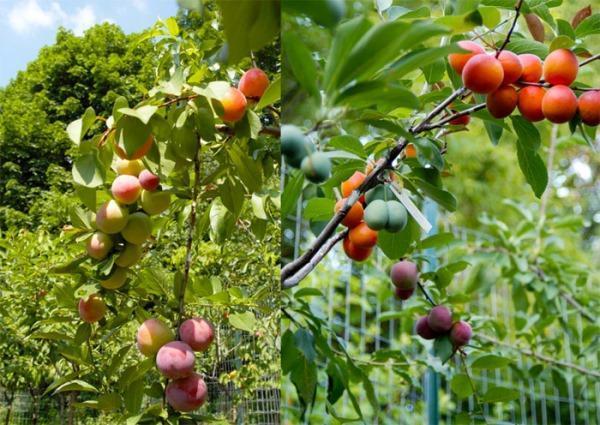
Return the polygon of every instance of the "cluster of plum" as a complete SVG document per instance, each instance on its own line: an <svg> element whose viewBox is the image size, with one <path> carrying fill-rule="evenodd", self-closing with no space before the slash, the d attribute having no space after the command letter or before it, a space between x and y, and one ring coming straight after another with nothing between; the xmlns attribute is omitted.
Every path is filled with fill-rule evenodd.
<svg viewBox="0 0 600 425"><path fill-rule="evenodd" d="M466 345L472 337L472 327L466 322L462 321L453 322L451 310L444 306L439 305L434 307L429 311L428 315L420 317L417 321L415 326L415 330L418 335L424 339L430 340L442 337L447 335L455 349Z"/></svg>
<svg viewBox="0 0 600 425"><path fill-rule="evenodd" d="M489 54L484 51L483 47L473 41L463 40L457 44L470 53L455 53L449 55L449 62L453 69L461 76L465 87L475 93L486 94L486 106L491 115L496 118L508 117L517 107L525 119L534 122L546 119L553 123L564 123L569 121L579 112L582 122L594 126L600 124L600 91L587 91L578 98L569 86L574 82L578 74L579 64L574 53L567 49L557 49L550 53L544 62L534 54L523 54L519 55L507 50L502 50L496 59L496 53ZM450 124L466 124L470 121L467 115L452 120Z"/></svg>
<svg viewBox="0 0 600 425"><path fill-rule="evenodd" d="M207 396L207 387L201 375L194 371L195 356L194 352L203 352L209 348L214 338L214 326L208 321L198 316L184 321L180 326L177 341L172 330L161 319L153 318L144 321L137 331L137 345L139 352L148 357L155 357L157 368L161 374L170 380L165 391L166 399L173 409L183 412L193 411L205 403Z"/></svg>
<svg viewBox="0 0 600 425"><path fill-rule="evenodd" d="M281 150L287 164L292 167L301 169L307 179L314 183L321 183L325 181L330 177L332 165L330 160L325 153L316 151L315 145L307 138L299 128L293 125L283 125L281 131Z"/></svg>
<svg viewBox="0 0 600 425"><path fill-rule="evenodd" d="M94 224L97 230L92 235L87 242L86 248L88 256L97 261L104 260L110 256L114 255L114 263L109 274L100 276L100 287L110 290L121 288L127 281L130 267L136 264L143 255L143 244L150 238L152 230L152 221L150 216L160 214L170 206L170 193L159 188L160 178L145 168L140 158L146 154L151 146L152 138L149 143L144 150L137 151L131 159L117 158L114 168L118 174L111 186L112 199L102 204L95 214ZM102 319L106 310L104 303L99 294L94 294L86 299L82 298L79 302L79 315L84 322L93 323ZM117 151L118 155L124 155L124 152Z"/></svg>
<svg viewBox="0 0 600 425"><path fill-rule="evenodd" d="M379 229L395 233L405 228L408 220L408 214L404 206L398 201L387 183L375 186L359 199L350 209L341 223L349 229L347 237L343 240L343 247L347 256L356 261L363 261L368 258L377 242ZM348 196L363 183L366 177L365 173L357 171L340 185L342 197L337 202L333 211L338 212L345 204ZM366 171L370 172L371 164Z"/></svg>
<svg viewBox="0 0 600 425"><path fill-rule="evenodd" d="M240 120L244 117L249 101L254 102L261 98L269 85L269 80L267 74L259 68L251 68L242 75L237 88L233 87L229 87L221 97L220 102L223 108L223 115L220 117L227 122L236 122Z"/></svg>

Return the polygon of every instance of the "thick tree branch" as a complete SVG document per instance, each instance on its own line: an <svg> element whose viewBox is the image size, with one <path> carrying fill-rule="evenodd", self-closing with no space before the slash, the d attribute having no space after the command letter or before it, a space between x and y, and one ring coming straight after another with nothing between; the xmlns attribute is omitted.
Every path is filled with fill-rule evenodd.
<svg viewBox="0 0 600 425"><path fill-rule="evenodd" d="M589 375L600 379L600 372L595 370L591 370L575 364L555 359L545 355L537 353L528 349L506 343L492 337L479 333L475 333L475 338L486 341L498 346L502 346L519 352L527 356L533 357L544 362L555 365L575 370L583 374Z"/></svg>

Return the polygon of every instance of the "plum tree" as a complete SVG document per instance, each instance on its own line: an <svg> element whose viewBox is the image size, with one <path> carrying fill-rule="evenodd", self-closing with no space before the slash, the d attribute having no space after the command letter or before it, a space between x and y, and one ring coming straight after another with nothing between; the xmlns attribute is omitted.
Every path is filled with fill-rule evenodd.
<svg viewBox="0 0 600 425"><path fill-rule="evenodd" d="M520 80L526 82L538 82L542 76L543 71L543 67L541 59L537 56L533 54L527 53L517 55L522 65L522 72Z"/></svg>
<svg viewBox="0 0 600 425"><path fill-rule="evenodd" d="M78 309L80 318L85 322L90 323L94 323L100 321L104 317L106 310L106 306L99 294L93 294L86 298L81 298L78 305Z"/></svg>
<svg viewBox="0 0 600 425"><path fill-rule="evenodd" d="M150 237L152 230L152 223L149 216L142 212L135 212L137 213L130 214L126 226L122 229L121 234L126 241L138 245L143 243Z"/></svg>
<svg viewBox="0 0 600 425"><path fill-rule="evenodd" d="M203 405L207 398L208 393L206 385L200 374L192 373L190 376L183 378L171 381L168 384L165 391L166 395L166 399L170 406L177 411L184 412L189 412L195 410Z"/></svg>
<svg viewBox="0 0 600 425"><path fill-rule="evenodd" d="M135 203L139 197L142 189L140 182L137 177L125 174L117 176L112 185L111 190L113 196L115 200L122 204L129 205Z"/></svg>
<svg viewBox="0 0 600 425"><path fill-rule="evenodd" d="M546 82L552 85L563 85L568 86L574 82L578 74L579 64L575 55L572 51L563 48L555 50L547 56L543 64L543 75Z"/></svg>
<svg viewBox="0 0 600 425"><path fill-rule="evenodd" d="M120 267L130 267L139 261L143 254L142 248L140 245L131 243L126 243L123 249L115 259L115 264Z"/></svg>
<svg viewBox="0 0 600 425"><path fill-rule="evenodd" d="M544 115L542 109L542 102L546 91L544 88L537 86L527 86L522 88L518 94L518 108L522 116L529 121L536 122L544 119Z"/></svg>
<svg viewBox="0 0 600 425"><path fill-rule="evenodd" d="M97 260L101 260L105 258L113 247L113 242L111 237L105 233L101 232L95 232L88 241L86 247L87 252L89 256Z"/></svg>
<svg viewBox="0 0 600 425"><path fill-rule="evenodd" d="M393 284L397 287L403 289L414 289L417 283L418 279L418 269L416 264L410 261L404 260L397 262L391 267L390 274L390 278Z"/></svg>
<svg viewBox="0 0 600 425"><path fill-rule="evenodd" d="M475 93L488 94L498 89L504 80L504 71L502 65L499 60L493 56L484 53L475 55L467 61L462 73L462 78L464 86Z"/></svg>
<svg viewBox="0 0 600 425"><path fill-rule="evenodd" d="M555 85L547 90L542 100L542 111L545 118L554 123L565 123L572 119L576 115L578 105L577 98L574 93L569 87L562 85Z"/></svg>
<svg viewBox="0 0 600 425"><path fill-rule="evenodd" d="M128 276L128 269L121 267L115 267L107 279L101 280L100 284L103 288L111 290L117 289L121 287L126 283Z"/></svg>
<svg viewBox="0 0 600 425"><path fill-rule="evenodd" d="M129 160L137 160L145 156L149 152L153 145L154 139L153 135L151 133L146 140L139 148L135 150L133 154L129 155L126 152L121 146L116 145L116 152L118 156L122 159Z"/></svg>
<svg viewBox="0 0 600 425"><path fill-rule="evenodd" d="M491 115L496 118L504 118L510 115L516 107L518 102L518 94L514 87L507 85L501 87L497 90L487 95L486 100L486 106Z"/></svg>
<svg viewBox="0 0 600 425"><path fill-rule="evenodd" d="M406 226L408 222L408 214L406 208L399 202L395 200L386 201L386 205L388 214L388 220L386 230L393 233L403 230Z"/></svg>
<svg viewBox="0 0 600 425"><path fill-rule="evenodd" d="M283 125L281 129L281 151L289 165L294 168L299 168L304 158L315 151L315 145L309 141L299 128L293 125Z"/></svg>
<svg viewBox="0 0 600 425"><path fill-rule="evenodd" d="M472 41L468 40L462 40L457 43L459 47L465 50L469 50L469 53L453 53L448 56L448 60L453 69L460 75L461 75L465 66L469 59L470 59L477 54L481 54L485 52L482 46Z"/></svg>
<svg viewBox="0 0 600 425"><path fill-rule="evenodd" d="M358 225L350 230L348 236L353 245L359 248L371 248L376 245L378 236L378 232L372 229L364 222L363 222Z"/></svg>
<svg viewBox="0 0 600 425"><path fill-rule="evenodd" d="M181 340L189 345L193 351L206 351L211 344L214 338L214 329L213 324L201 317L195 317L185 321L180 325L179 332L179 336Z"/></svg>
<svg viewBox="0 0 600 425"><path fill-rule="evenodd" d="M316 152L306 156L301 162L301 169L308 180L314 183L321 183L327 180L331 174L331 162L324 152Z"/></svg>
<svg viewBox="0 0 600 425"><path fill-rule="evenodd" d="M352 228L358 225L363 220L364 214L364 208L360 202L356 202L350 209L342 221L342 224L349 228ZM347 199L348 198L342 198L335 203L334 212L338 212L344 205Z"/></svg>
<svg viewBox="0 0 600 425"><path fill-rule="evenodd" d="M369 203L365 209L364 216L364 220L368 227L374 230L381 230L387 227L388 219L388 212L386 202L382 200L376 199Z"/></svg>
<svg viewBox="0 0 600 425"><path fill-rule="evenodd" d="M429 325L428 320L428 316L421 316L417 321L415 326L415 330L418 335L422 338L428 340L435 339L439 334L433 330Z"/></svg>
<svg viewBox="0 0 600 425"><path fill-rule="evenodd" d="M582 121L584 123L591 126L595 126L600 124L600 91L589 91L584 93L579 97L578 102L578 111Z"/></svg>
<svg viewBox="0 0 600 425"><path fill-rule="evenodd" d="M442 332L446 332L450 330L452 326L452 313L446 306L439 305L432 308L429 313L427 320L429 327L435 332L441 333Z"/></svg>
<svg viewBox="0 0 600 425"><path fill-rule="evenodd" d="M148 170L145 169L140 172L138 177L140 186L144 189L149 191L153 191L157 189L160 183L160 178Z"/></svg>
<svg viewBox="0 0 600 425"><path fill-rule="evenodd" d="M163 191L151 191L143 190L140 197L142 209L149 215L157 215L165 211L169 207L170 203L170 193Z"/></svg>
<svg viewBox="0 0 600 425"><path fill-rule="evenodd" d="M136 336L137 348L142 354L149 357L157 353L162 346L174 340L175 336L172 330L160 319L152 318L144 321L138 328Z"/></svg>
<svg viewBox="0 0 600 425"><path fill-rule="evenodd" d="M450 332L450 339L454 347L460 347L466 345L470 340L472 336L472 330L471 326L467 323L463 321L458 321L452 325Z"/></svg>
<svg viewBox="0 0 600 425"><path fill-rule="evenodd" d="M349 237L345 237L343 243L343 248L346 255L352 260L360 262L365 260L369 257L372 252L373 248L371 247L359 247L352 243Z"/></svg>
<svg viewBox="0 0 600 425"><path fill-rule="evenodd" d="M521 76L523 72L523 66L519 58L516 54L508 50L504 50L499 53L498 59L503 67L504 77L502 83L504 85L512 84L518 80Z"/></svg>
<svg viewBox="0 0 600 425"><path fill-rule="evenodd" d="M156 358L156 364L158 369L162 375L170 379L184 378L191 375L194 370L195 357L193 352L189 345L181 341L173 341L165 344L158 350Z"/></svg>
<svg viewBox="0 0 600 425"><path fill-rule="evenodd" d="M247 102L246 98L242 92L236 88L232 87L229 87L222 96L220 100L223 108L223 113L221 117L224 121L231 122L236 122L242 119L246 111Z"/></svg>
<svg viewBox="0 0 600 425"><path fill-rule="evenodd" d="M262 70L258 68L251 68L243 74L239 82L238 88L247 98L260 99L269 85L269 80L267 74Z"/></svg>
<svg viewBox="0 0 600 425"><path fill-rule="evenodd" d="M125 159L117 158L115 164L115 169L118 175L127 175L138 176L144 168L144 166L141 160L129 160Z"/></svg>
<svg viewBox="0 0 600 425"><path fill-rule="evenodd" d="M126 226L129 214L127 209L123 208L114 200L110 200L101 205L96 214L96 227L104 233L111 234L118 233Z"/></svg>

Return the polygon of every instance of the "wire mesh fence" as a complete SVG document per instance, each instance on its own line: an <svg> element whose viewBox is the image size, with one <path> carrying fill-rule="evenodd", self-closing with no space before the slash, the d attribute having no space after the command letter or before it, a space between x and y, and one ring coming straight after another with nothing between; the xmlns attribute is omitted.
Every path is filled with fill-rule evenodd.
<svg viewBox="0 0 600 425"><path fill-rule="evenodd" d="M481 393L485 393L491 386L501 386L518 391L519 399L505 403L483 404L483 413L488 424L553 425L584 425L600 424L600 380L584 371L598 371L598 355L576 356L570 347L581 344L582 318L577 313L565 314L562 320L570 322L575 321L579 329L578 340L559 328L553 328L547 339L560 338L563 348L563 358L558 359L568 367L553 368L551 378L533 378L546 370L545 363L523 353L516 344L514 321L516 313L512 301L511 288L509 282L500 282L492 286L488 294L480 296L467 306L470 317L490 317L506 326L508 336L502 342L513 354L514 366L490 371L472 371L472 378ZM386 313L403 310L403 303L389 297L382 299L375 288L383 281L388 284L383 255L376 254L373 266L357 266L349 261L337 250L333 250L314 273L317 277L309 277L307 284L322 290L324 297L313 297L310 304L313 311L327 319L329 326L344 344L347 351L356 357L382 349L401 349L409 355L418 355L421 349L418 342L410 337L414 318L388 319ZM372 368L369 376L375 390L380 409L384 414L374 421L378 424L404 424L427 423L427 400L423 388L427 388L427 380L433 377L439 381L439 406L440 424L455 424L472 423L460 413L475 411L475 398L460 399L451 391L450 382L443 375L427 373L418 379L421 385L410 385L411 377L399 368ZM295 257L300 250L299 233L305 230L301 220L289 220L294 224L285 230L283 243ZM335 420L325 415L325 404L322 400L314 406L313 414L308 416L304 423L331 423ZM287 403L282 410L284 423L298 423L299 411L293 404ZM359 400L366 416L372 415L367 399L363 396ZM345 395L341 412L352 414L350 399ZM294 393L294 387L288 384L283 387L283 400L293 400L286 392ZM461 371L461 359L456 355L450 369ZM326 375L320 374L320 387L327 387Z"/></svg>
<svg viewBox="0 0 600 425"><path fill-rule="evenodd" d="M221 325L217 331L223 340L227 341L228 346L235 347L226 357L216 362L210 370L205 371L205 380L208 390L208 403L197 412L221 417L231 424L276 425L280 423L280 403L279 374L265 373L252 391L245 391L232 383L218 380L222 375L237 371L256 360L267 350L277 350L277 347L264 345L264 340L254 335ZM0 387L0 425L59 425L71 423L81 425L115 424L114 419L103 416L95 410L77 408L70 411L67 393L54 396L32 397L28 392L18 391L14 392ZM160 400L146 399L146 405ZM243 346L243 352L239 351Z"/></svg>

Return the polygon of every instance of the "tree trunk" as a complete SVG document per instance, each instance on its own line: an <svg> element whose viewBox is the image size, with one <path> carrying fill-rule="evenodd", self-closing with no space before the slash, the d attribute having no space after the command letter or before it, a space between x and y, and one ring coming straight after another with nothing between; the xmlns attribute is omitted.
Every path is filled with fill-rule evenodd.
<svg viewBox="0 0 600 425"><path fill-rule="evenodd" d="M76 398L76 392L71 392L69 393L68 404L68 410L67 425L74 425L75 423L75 418L74 416L75 412L75 408L74 406Z"/></svg>
<svg viewBox="0 0 600 425"><path fill-rule="evenodd" d="M12 412L14 397L14 392L13 392L9 394L11 395L9 396L6 395L9 393L5 393L5 398L8 403L8 404L5 421L5 425L9 425Z"/></svg>

